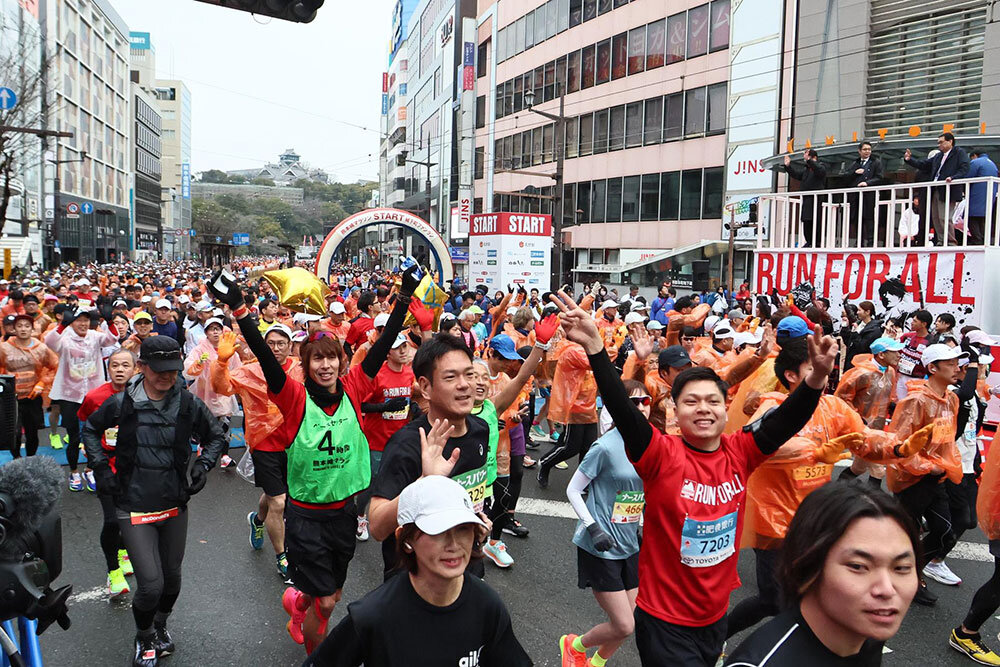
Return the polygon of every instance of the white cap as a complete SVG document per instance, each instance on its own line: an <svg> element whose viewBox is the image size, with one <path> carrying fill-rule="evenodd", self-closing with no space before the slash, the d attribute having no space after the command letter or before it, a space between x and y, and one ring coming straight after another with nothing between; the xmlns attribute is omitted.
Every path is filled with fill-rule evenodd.
<svg viewBox="0 0 1000 667"><path fill-rule="evenodd" d="M748 331L746 332L737 332L733 335L734 347L738 347L742 345L749 344L753 345L760 342L753 334Z"/></svg>
<svg viewBox="0 0 1000 667"><path fill-rule="evenodd" d="M204 329L207 330L208 327L213 324L218 324L219 326L224 328L224 324L222 320L216 317L212 317L207 320L204 325Z"/></svg>
<svg viewBox="0 0 1000 667"><path fill-rule="evenodd" d="M625 316L624 323L626 326L637 323L643 323L645 319L641 313L635 312L630 312Z"/></svg>
<svg viewBox="0 0 1000 667"><path fill-rule="evenodd" d="M475 514L472 502L467 491L457 482L444 476L432 475L420 479L406 487L401 493L398 500L397 523L401 526L413 523L423 532L429 535L437 535L443 533L456 526L471 523L486 527L485 523Z"/></svg>
<svg viewBox="0 0 1000 667"><path fill-rule="evenodd" d="M723 340L729 338L737 340L737 333L732 328L732 327L725 323L720 323L714 327L711 333L712 337L716 340Z"/></svg>
<svg viewBox="0 0 1000 667"><path fill-rule="evenodd" d="M632 301L631 306L631 311L633 312L640 311L649 310L649 306L641 301Z"/></svg>
<svg viewBox="0 0 1000 667"><path fill-rule="evenodd" d="M166 299L158 299L155 304L155 308L159 309L160 308L172 308L172 305L170 301Z"/></svg>
<svg viewBox="0 0 1000 667"><path fill-rule="evenodd" d="M712 331L721 318L714 315L710 315L704 320L703 327L706 333L708 333Z"/></svg>
<svg viewBox="0 0 1000 667"><path fill-rule="evenodd" d="M113 307L118 307L119 305L127 307L127 302L121 299L114 300Z"/></svg>
<svg viewBox="0 0 1000 667"><path fill-rule="evenodd" d="M264 337L273 332L277 332L283 334L290 340L292 339L292 332L286 325L276 322L268 327L264 333ZM208 321L211 322L217 318L213 318Z"/></svg>
<svg viewBox="0 0 1000 667"><path fill-rule="evenodd" d="M211 303L203 300L198 303L196 307L198 312L210 312L213 308Z"/></svg>
<svg viewBox="0 0 1000 667"><path fill-rule="evenodd" d="M178 302L182 304L187 304L191 302L191 300L187 295L183 294L178 297Z"/></svg>
<svg viewBox="0 0 1000 667"><path fill-rule="evenodd" d="M406 334L399 333L390 348L394 349L403 345L408 342Z"/></svg>
<svg viewBox="0 0 1000 667"><path fill-rule="evenodd" d="M388 321L389 317L389 313L379 313L374 319L374 327L384 327Z"/></svg>
<svg viewBox="0 0 1000 667"><path fill-rule="evenodd" d="M148 295L144 295L140 299L142 303L147 303L151 301L152 297Z"/></svg>
<svg viewBox="0 0 1000 667"><path fill-rule="evenodd" d="M967 357L968 353L964 352L958 347L952 347L939 343L927 346L921 354L921 364L925 367L932 363L954 359L959 359L964 356Z"/></svg>
<svg viewBox="0 0 1000 667"><path fill-rule="evenodd" d="M652 319L646 325L647 330L663 330L663 324L657 320Z"/></svg>
<svg viewBox="0 0 1000 667"><path fill-rule="evenodd" d="M224 317L224 311L220 308L214 308L211 312L213 317L217 317L220 318Z"/></svg>
<svg viewBox="0 0 1000 667"><path fill-rule="evenodd" d="M618 304L613 300L609 299L602 303L598 310L604 310L608 308L617 308Z"/></svg>
<svg viewBox="0 0 1000 667"><path fill-rule="evenodd" d="M75 283L78 286L88 286L92 283L86 278L82 278Z"/></svg>
<svg viewBox="0 0 1000 667"><path fill-rule="evenodd" d="M509 317L510 316L514 315L518 310L518 306L511 306L506 309L506 313Z"/></svg>
<svg viewBox="0 0 1000 667"><path fill-rule="evenodd" d="M293 333L292 340L294 342L300 342L305 341L308 336L307 332L303 330L300 330Z"/></svg>
<svg viewBox="0 0 1000 667"><path fill-rule="evenodd" d="M318 321L322 319L321 316L308 313L295 313L292 318L294 323L301 325L314 321Z"/></svg>
<svg viewBox="0 0 1000 667"><path fill-rule="evenodd" d="M339 301L333 301L329 307L329 312L333 314L345 314L346 310L344 304Z"/></svg>
<svg viewBox="0 0 1000 667"><path fill-rule="evenodd" d="M982 330L978 329L969 332L964 336L964 340L972 344L976 344L992 346L998 346L1000 343L995 339Z"/></svg>

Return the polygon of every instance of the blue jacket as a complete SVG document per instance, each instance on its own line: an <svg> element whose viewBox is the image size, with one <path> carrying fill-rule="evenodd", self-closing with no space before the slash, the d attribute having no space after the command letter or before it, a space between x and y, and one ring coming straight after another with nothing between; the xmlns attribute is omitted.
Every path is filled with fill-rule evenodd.
<svg viewBox="0 0 1000 667"><path fill-rule="evenodd" d="M668 321L667 313L673 309L674 301L671 297L664 298L658 297L651 302L651 314L652 318L658 321L665 326L667 325Z"/></svg>
<svg viewBox="0 0 1000 667"><path fill-rule="evenodd" d="M991 191L989 198L991 205L997 196L997 185L988 186L985 182L970 186L970 196L968 216L985 217L988 197L987 190ZM1000 173L996 164L985 154L981 154L971 161L969 170L967 178L982 177L997 177Z"/></svg>

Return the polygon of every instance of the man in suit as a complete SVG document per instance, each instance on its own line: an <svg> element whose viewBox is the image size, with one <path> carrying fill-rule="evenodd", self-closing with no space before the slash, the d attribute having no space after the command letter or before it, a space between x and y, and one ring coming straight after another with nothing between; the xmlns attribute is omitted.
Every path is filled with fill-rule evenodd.
<svg viewBox="0 0 1000 667"><path fill-rule="evenodd" d="M861 189L880 185L883 181L883 167L880 159L872 155L872 144L866 140L859 144L858 151L859 157L853 162L848 171L850 177L849 186ZM849 196L852 221L851 232L854 239L860 220L862 245L869 248L874 244L876 193L872 192L861 192ZM884 219L879 232L880 245L884 244L885 236Z"/></svg>
<svg viewBox="0 0 1000 667"><path fill-rule="evenodd" d="M815 150L810 148L803 155L805 164L801 167L792 164L790 156L786 155L784 159L784 171L800 182L800 191L806 192L826 189L826 169L818 159L818 154ZM814 223L817 218L821 221L822 217L822 204L825 200L824 196L804 195L802 199L801 221L802 225L802 233L805 238L804 247L811 247L813 240L813 231ZM822 246L822 227L816 237L817 245Z"/></svg>
<svg viewBox="0 0 1000 667"><path fill-rule="evenodd" d="M938 138L937 142L939 153L928 160L923 160L913 157L911 151L907 149L904 156L904 162L913 168L919 170L929 167L932 181L950 183L955 179L967 178L970 167L970 160L966 152L955 144L955 136L950 132L944 132ZM943 245L945 233L944 227L951 214L951 210L946 210L946 198L949 192L944 185L932 188L929 207L931 223L935 232L934 245ZM956 185L950 187L949 208L953 210L956 203L964 197L964 187ZM948 244L956 244L954 226L948 225Z"/></svg>
<svg viewBox="0 0 1000 667"><path fill-rule="evenodd" d="M984 233L987 210L993 208L991 237L996 238L997 220L995 207L997 194L997 186L992 184L979 183L971 185L967 212L968 220L967 230L970 245L982 245L984 241ZM986 177L997 177L1000 173L996 164L990 159L985 150L976 148L970 151L971 162L967 178Z"/></svg>

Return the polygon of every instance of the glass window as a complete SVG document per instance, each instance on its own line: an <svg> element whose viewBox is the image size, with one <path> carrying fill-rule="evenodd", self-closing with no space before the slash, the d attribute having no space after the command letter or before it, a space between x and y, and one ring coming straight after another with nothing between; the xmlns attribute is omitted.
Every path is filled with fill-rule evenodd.
<svg viewBox="0 0 1000 667"><path fill-rule="evenodd" d="M704 86L686 91L685 116L685 135L704 133L705 129L705 122L707 89Z"/></svg>
<svg viewBox="0 0 1000 667"><path fill-rule="evenodd" d="M511 161L513 169L520 169L522 165L522 156L523 144L520 132L519 134L513 135L513 141Z"/></svg>
<svg viewBox="0 0 1000 667"><path fill-rule="evenodd" d="M539 103L543 101L545 79L544 74L544 66L538 66L534 71L532 88L536 95L536 103Z"/></svg>
<svg viewBox="0 0 1000 667"><path fill-rule="evenodd" d="M645 25L640 27L630 30L628 34L628 74L635 74L644 71L645 61Z"/></svg>
<svg viewBox="0 0 1000 667"><path fill-rule="evenodd" d="M598 15L602 15L612 10L612 0L598 0Z"/></svg>
<svg viewBox="0 0 1000 667"><path fill-rule="evenodd" d="M607 201L605 219L606 222L619 222L623 220L622 215L622 177L612 178L607 180Z"/></svg>
<svg viewBox="0 0 1000 667"><path fill-rule="evenodd" d="M646 68L647 70L663 66L665 61L665 18L647 25L646 48Z"/></svg>
<svg viewBox="0 0 1000 667"><path fill-rule="evenodd" d="M685 59L686 47L686 15L684 12L669 17L667 24L667 42L666 63L670 64L683 61Z"/></svg>
<svg viewBox="0 0 1000 667"><path fill-rule="evenodd" d="M532 165L536 166L543 163L543 127L538 127L531 130L532 136Z"/></svg>
<svg viewBox="0 0 1000 667"><path fill-rule="evenodd" d="M672 172L666 172L661 174L660 201L660 220L675 220L679 219L680 183L680 172L676 171Z"/></svg>
<svg viewBox="0 0 1000 667"><path fill-rule="evenodd" d="M571 7L571 0L559 0L557 10L557 32L565 31L569 26Z"/></svg>
<svg viewBox="0 0 1000 667"><path fill-rule="evenodd" d="M566 92L566 65L567 59L564 55L555 62L555 97L558 97Z"/></svg>
<svg viewBox="0 0 1000 667"><path fill-rule="evenodd" d="M612 37L612 79L618 79L624 77L627 71L627 54L628 50L627 33L621 33Z"/></svg>
<svg viewBox="0 0 1000 667"><path fill-rule="evenodd" d="M554 124L550 124L542 128L543 138L543 163L552 162L554 159Z"/></svg>
<svg viewBox="0 0 1000 667"><path fill-rule="evenodd" d="M582 12L583 0L569 0L569 27L571 28L579 25L582 21Z"/></svg>
<svg viewBox="0 0 1000 667"><path fill-rule="evenodd" d="M597 64L596 83L599 84L605 83L610 80L611 50L611 40L605 40L597 44Z"/></svg>
<svg viewBox="0 0 1000 667"><path fill-rule="evenodd" d="M588 181L577 183L577 223L589 223L591 220L591 183Z"/></svg>
<svg viewBox="0 0 1000 667"><path fill-rule="evenodd" d="M723 167L714 167L704 169L704 186L702 218L721 218L723 198Z"/></svg>
<svg viewBox="0 0 1000 667"><path fill-rule="evenodd" d="M609 113L608 108L594 113L594 154L605 153L608 149Z"/></svg>
<svg viewBox="0 0 1000 667"><path fill-rule="evenodd" d="M497 118L502 118L504 115L504 87L502 83L496 86L495 101L495 110Z"/></svg>
<svg viewBox="0 0 1000 667"><path fill-rule="evenodd" d="M524 92L523 85L523 81L522 77L518 77L513 80L513 105L512 109L514 113L521 111L523 108L523 96Z"/></svg>
<svg viewBox="0 0 1000 667"><path fill-rule="evenodd" d="M513 28L515 36L515 46L514 55L521 53L525 50L525 23L524 16L518 19Z"/></svg>
<svg viewBox="0 0 1000 667"><path fill-rule="evenodd" d="M567 119L566 124L566 135L565 144L566 158L576 158L579 154L579 117L572 117Z"/></svg>
<svg viewBox="0 0 1000 667"><path fill-rule="evenodd" d="M550 61L544 65L544 85L542 99L543 102L551 101L555 96L554 92L555 88L554 82L555 78L555 61Z"/></svg>
<svg viewBox="0 0 1000 667"><path fill-rule="evenodd" d="M512 113L513 105L514 85L513 80L509 80L504 84L505 100L505 113L508 114Z"/></svg>
<svg viewBox="0 0 1000 667"><path fill-rule="evenodd" d="M564 223L575 224L577 204L576 201L576 184L565 184L563 196L563 210L562 212Z"/></svg>
<svg viewBox="0 0 1000 667"><path fill-rule="evenodd" d="M628 4L629 0L614 0L613 5L616 9L627 4Z"/></svg>
<svg viewBox="0 0 1000 667"><path fill-rule="evenodd" d="M594 139L593 130L593 114L585 114L580 117L579 124L579 154L581 157L593 154L593 143Z"/></svg>
<svg viewBox="0 0 1000 667"><path fill-rule="evenodd" d="M534 76L533 71L529 71L521 77L517 77L522 79L523 82L522 86L524 92L534 89Z"/></svg>
<svg viewBox="0 0 1000 667"><path fill-rule="evenodd" d="M586 89L592 87L594 83L596 64L596 45L592 45L582 49L582 83L581 88Z"/></svg>
<svg viewBox="0 0 1000 667"><path fill-rule="evenodd" d="M605 180L599 180L591 182L591 222L604 222L605 220L607 185Z"/></svg>
<svg viewBox="0 0 1000 667"><path fill-rule="evenodd" d="M485 96L478 96L476 100L475 117L476 129L485 128L486 106L486 100Z"/></svg>
<svg viewBox="0 0 1000 667"><path fill-rule="evenodd" d="M509 168L513 168L513 162L514 144L519 143L517 135L509 135L504 138L503 149L504 164Z"/></svg>
<svg viewBox="0 0 1000 667"><path fill-rule="evenodd" d="M486 76L488 69L488 51L487 42L479 45L477 52L477 58L476 62L477 68L477 78Z"/></svg>
<svg viewBox="0 0 1000 667"><path fill-rule="evenodd" d="M638 221L639 217L640 189L640 176L630 176L624 178L623 183L622 212L622 222Z"/></svg>
<svg viewBox="0 0 1000 667"><path fill-rule="evenodd" d="M580 90L581 82L580 74L581 74L581 51L573 51L567 57L567 93L572 93Z"/></svg>
<svg viewBox="0 0 1000 667"><path fill-rule="evenodd" d="M525 23L525 49L529 49L533 47L535 43L534 12L530 12L524 17Z"/></svg>
<svg viewBox="0 0 1000 667"><path fill-rule="evenodd" d="M546 22L546 17L545 6L543 5L535 10L534 14L535 32L535 43L538 44L545 40Z"/></svg>
<svg viewBox="0 0 1000 667"><path fill-rule="evenodd" d="M628 103L626 110L626 148L641 146L643 139L643 101Z"/></svg>
<svg viewBox="0 0 1000 667"><path fill-rule="evenodd" d="M726 117L727 111L727 83L720 83L708 87L707 133L720 133L725 131L727 121Z"/></svg>
<svg viewBox="0 0 1000 667"><path fill-rule="evenodd" d="M557 24L558 0L549 0L546 4L545 38L548 39L552 38L557 32Z"/></svg>
<svg viewBox="0 0 1000 667"><path fill-rule="evenodd" d="M618 150L622 150L625 146L625 106L622 105L611 108L610 113L609 150L613 151Z"/></svg>
<svg viewBox="0 0 1000 667"><path fill-rule="evenodd" d="M663 136L664 141L681 137L683 133L683 127L684 111L683 107L684 97L684 93L678 92L665 97L665 101L666 109L664 113Z"/></svg>
<svg viewBox="0 0 1000 667"><path fill-rule="evenodd" d="M660 174L648 174L642 176L641 182L640 203L640 219L644 221L655 221L659 219L659 194Z"/></svg>
<svg viewBox="0 0 1000 667"><path fill-rule="evenodd" d="M702 170L696 169L694 170L685 170L682 174L681 182L680 209L680 219L684 220L699 219L701 212L702 190Z"/></svg>
<svg viewBox="0 0 1000 667"><path fill-rule="evenodd" d="M522 149L522 155L521 166L529 166L532 162L532 147L531 142L532 136L530 130L520 133L520 138Z"/></svg>
<svg viewBox="0 0 1000 667"><path fill-rule="evenodd" d="M709 15L709 6L706 4L690 9L688 13L688 31L687 54L688 58L704 55L708 51Z"/></svg>
<svg viewBox="0 0 1000 667"><path fill-rule="evenodd" d="M662 127L663 97L657 97L645 101L644 120L644 144L648 145L660 143L662 134Z"/></svg>
<svg viewBox="0 0 1000 667"><path fill-rule="evenodd" d="M711 3L711 9L710 50L713 51L725 48L729 45L730 25L730 0L717 0Z"/></svg>
<svg viewBox="0 0 1000 667"><path fill-rule="evenodd" d="M597 0L583 0L583 23L596 17L597 13Z"/></svg>

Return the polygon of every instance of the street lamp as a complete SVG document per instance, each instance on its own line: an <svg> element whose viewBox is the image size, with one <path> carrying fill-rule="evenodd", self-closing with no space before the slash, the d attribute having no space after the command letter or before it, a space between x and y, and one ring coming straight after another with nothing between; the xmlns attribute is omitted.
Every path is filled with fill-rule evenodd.
<svg viewBox="0 0 1000 667"><path fill-rule="evenodd" d="M564 114L565 106L565 92L561 85L556 84L560 102L558 114L553 114L533 108L536 96L535 91L531 89L525 91L523 96L527 110L555 122L555 138L556 170L551 176L555 183L555 195L553 199L553 248L556 255L556 260L553 264L552 289L559 289L563 283L563 258L562 235L564 196L564 163L565 153L564 146L566 118Z"/></svg>

